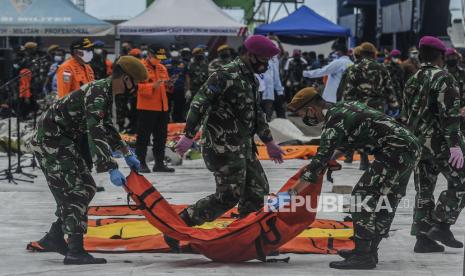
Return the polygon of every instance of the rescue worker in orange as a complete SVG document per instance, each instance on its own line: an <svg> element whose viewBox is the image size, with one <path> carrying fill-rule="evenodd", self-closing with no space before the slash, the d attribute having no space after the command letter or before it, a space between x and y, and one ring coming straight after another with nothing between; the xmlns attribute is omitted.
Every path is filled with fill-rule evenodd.
<svg viewBox="0 0 465 276"><path fill-rule="evenodd" d="M83 85L88 83L94 81L94 72L89 64L93 57L93 43L87 38L82 38L71 43L70 52L72 57L64 62L59 68L57 72L57 89L59 99L67 95L71 92L79 89Z"/></svg>
<svg viewBox="0 0 465 276"><path fill-rule="evenodd" d="M138 85L137 100L138 119L137 126L136 154L141 162L141 168L140 172L145 173L151 172L146 163L146 155L150 137L153 136L153 153L155 161L153 172L174 172L174 168L168 168L164 162L165 152L165 146L167 138L167 130L169 119L169 105L167 95L167 89L171 82L168 72L165 66L161 64L161 61L166 59L166 51L163 47L155 45L151 45L148 50L148 56L143 62L148 72L148 81Z"/></svg>

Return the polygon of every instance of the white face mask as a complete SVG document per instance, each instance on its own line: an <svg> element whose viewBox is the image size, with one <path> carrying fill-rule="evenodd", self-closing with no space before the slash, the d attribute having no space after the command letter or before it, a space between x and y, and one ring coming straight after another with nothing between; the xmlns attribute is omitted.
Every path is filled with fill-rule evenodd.
<svg viewBox="0 0 465 276"><path fill-rule="evenodd" d="M93 51L83 50L79 51L83 54L81 57L84 62L84 63L88 63L92 60L93 56Z"/></svg>
<svg viewBox="0 0 465 276"><path fill-rule="evenodd" d="M57 62L61 62L63 59L63 57L61 56L54 56L54 61Z"/></svg>
<svg viewBox="0 0 465 276"><path fill-rule="evenodd" d="M143 50L141 54L143 58L146 58L148 56L148 52L149 51L145 50L144 51Z"/></svg>
<svg viewBox="0 0 465 276"><path fill-rule="evenodd" d="M96 49L94 50L95 54L100 55L104 52L103 51L102 49Z"/></svg>

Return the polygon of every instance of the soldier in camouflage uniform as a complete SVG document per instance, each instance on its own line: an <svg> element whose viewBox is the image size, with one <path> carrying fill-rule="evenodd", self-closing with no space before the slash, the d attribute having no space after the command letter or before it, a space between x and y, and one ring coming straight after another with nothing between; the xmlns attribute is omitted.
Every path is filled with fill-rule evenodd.
<svg viewBox="0 0 465 276"><path fill-rule="evenodd" d="M337 95L343 95L344 101L358 101L363 103L370 107L382 112L387 108L389 114L394 115L398 115L398 103L396 97L396 93L394 89L388 72L384 66L376 62L375 58L377 50L371 43L364 42L360 46L360 55L362 59L354 65L348 68L338 88ZM360 169L365 171L368 167L368 157L365 153L360 153L361 157ZM350 160L350 155L349 151L348 156Z"/></svg>
<svg viewBox="0 0 465 276"><path fill-rule="evenodd" d="M394 90L396 93L396 97L399 104L399 106L402 102L402 98L403 98L402 94L404 87L405 83L404 78L404 72L402 68L399 63L400 61L401 52L399 50L395 49L390 52L390 57L388 61L385 65L386 68L391 78Z"/></svg>
<svg viewBox="0 0 465 276"><path fill-rule="evenodd" d="M222 45L217 48L218 58L217 58L213 60L209 63L208 70L209 74L211 74L219 69L223 66L231 62L232 60L231 49L229 45L223 44L225 45Z"/></svg>
<svg viewBox="0 0 465 276"><path fill-rule="evenodd" d="M326 102L313 89L304 89L299 91L288 106L289 110L302 117L305 124L313 126L324 122L319 149L301 177L301 183L297 184L295 190L278 194L275 203L287 201L303 187L316 182L319 174L328 166L335 166L334 163L339 154L334 152L339 149L354 150L360 150L374 155L374 160L355 186L352 192L352 198L357 205L365 201L367 205L352 206L351 213L354 224L354 233L355 249L351 251L343 251L339 254L347 260L339 262L331 262L330 267L340 269L371 269L376 267L378 255L378 246L382 238L387 238L399 201L405 194L409 178L417 163L420 149L420 145L416 137L392 118L359 102L340 102L329 108ZM387 207L377 209L376 207Z"/></svg>
<svg viewBox="0 0 465 276"><path fill-rule="evenodd" d="M464 110L465 104L465 69L459 65L459 61L460 57L458 52L453 48L448 48L446 52L446 65L445 69L452 75L453 75L457 83L459 89L460 97L461 117L462 115L461 124L461 131L465 136L465 119L463 118L465 114L465 108Z"/></svg>
<svg viewBox="0 0 465 276"><path fill-rule="evenodd" d="M205 53L203 48L194 48L192 52L193 56L193 61L189 64L188 73L190 77L189 89L186 92L186 100L188 101L187 106L189 107L192 99L197 93L208 78L209 73L208 68L208 64L206 61Z"/></svg>
<svg viewBox="0 0 465 276"><path fill-rule="evenodd" d="M384 66L376 62L375 58L376 54L376 48L370 43L364 43L360 45L362 60L348 69L344 79L338 89L343 90L337 94L342 94L345 101L358 101L363 103L370 107L384 113L386 107L390 110L398 110L398 103L393 85L389 73Z"/></svg>
<svg viewBox="0 0 465 276"><path fill-rule="evenodd" d="M111 181L118 186L124 185L125 176L118 170L118 166L111 156L112 151L119 150L124 154L127 164L132 168L138 170L141 164L131 152L112 125L111 118L112 100L114 95L128 91L134 92L137 88L136 82L147 79L147 72L142 64L138 59L131 57L122 57L118 62L112 76L108 78L86 84L76 91L55 102L40 118L37 123L37 129L32 142L33 149L57 204L56 215L58 219L52 226L49 233L37 243L45 250L58 252L66 256L64 260L64 264L87 264L106 263L105 259L94 258L83 249L83 236L87 229L87 212L89 204L96 191L96 185L85 162L79 149L79 139L84 131L88 133L90 149L93 161L96 165L97 172L109 171ZM69 239L68 246L64 240L64 234L68 235Z"/></svg>
<svg viewBox="0 0 465 276"><path fill-rule="evenodd" d="M417 240L414 251L418 253L443 252L445 248L434 241L440 241L446 246L458 248L463 247L462 243L456 240L450 230L450 226L455 223L465 204L465 173L463 169L463 137L460 132L460 100L456 81L447 71L443 70L445 46L442 41L434 37L425 36L420 41L420 58L422 62L420 70L407 81L404 93L403 116L406 124L419 139L423 146L419 163L415 171L415 186L417 193L411 234L416 236ZM443 173L448 183L447 189L441 192L438 201L434 202L434 194L438 173Z"/></svg>
<svg viewBox="0 0 465 276"><path fill-rule="evenodd" d="M180 216L189 226L200 225L207 221L213 221L237 204L240 216L244 216L262 207L264 197L269 193L269 185L263 169L256 156L256 148L253 135L257 134L266 145L270 158L280 163L282 162L282 151L274 142L263 112L260 107L257 81L253 73L264 73L267 69L269 59L279 53L279 49L275 46L273 42L264 36L255 35L248 38L244 43L244 52L235 60L212 74L194 98L188 116L185 129L186 133L177 144L176 151L182 156L191 146L198 130L202 125L202 154L208 169L214 173L216 184L216 192L198 201L181 212ZM170 238L164 237L174 252L179 250L179 244Z"/></svg>

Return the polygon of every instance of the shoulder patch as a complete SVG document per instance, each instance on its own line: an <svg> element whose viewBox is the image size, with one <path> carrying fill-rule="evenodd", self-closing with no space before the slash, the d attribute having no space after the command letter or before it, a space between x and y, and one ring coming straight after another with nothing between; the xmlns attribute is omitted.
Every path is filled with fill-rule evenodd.
<svg viewBox="0 0 465 276"><path fill-rule="evenodd" d="M64 71L63 74L63 81L66 82L71 82L71 78L72 74L70 72Z"/></svg>

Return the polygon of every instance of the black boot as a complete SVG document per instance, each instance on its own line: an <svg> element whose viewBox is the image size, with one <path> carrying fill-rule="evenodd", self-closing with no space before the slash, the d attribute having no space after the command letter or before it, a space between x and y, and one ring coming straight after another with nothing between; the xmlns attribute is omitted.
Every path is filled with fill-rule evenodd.
<svg viewBox="0 0 465 276"><path fill-rule="evenodd" d="M371 252L373 255L376 264L378 264L378 248L380 241L381 243L382 238L377 238L373 240L371 246ZM353 250L340 250L336 253L340 256L345 259L347 259L354 255L355 253L355 249Z"/></svg>
<svg viewBox="0 0 465 276"><path fill-rule="evenodd" d="M345 154L345 156L344 163L351 164L353 161L353 156L354 152L349 152Z"/></svg>
<svg viewBox="0 0 465 276"><path fill-rule="evenodd" d="M105 264L107 261L103 258L95 258L86 251L83 246L83 234L75 234L69 236L69 242L68 247L69 249L64 260L64 265L74 265L95 264Z"/></svg>
<svg viewBox="0 0 465 276"><path fill-rule="evenodd" d="M140 168L139 173L149 173L151 172L146 163L141 163L141 170Z"/></svg>
<svg viewBox="0 0 465 276"><path fill-rule="evenodd" d="M164 239L167 245L169 246L172 253L181 253L182 251L181 249L179 240L177 240L167 235L163 235ZM179 215L182 220L189 226L191 227L195 225L196 224L192 222L188 214L187 209L184 209Z"/></svg>
<svg viewBox="0 0 465 276"><path fill-rule="evenodd" d="M58 220L52 224L50 229L48 233L41 239L37 243L42 248L41 252L56 252L65 256L68 250L68 245L64 238L64 234L62 228L62 224L61 220Z"/></svg>
<svg viewBox="0 0 465 276"><path fill-rule="evenodd" d="M429 239L426 235L420 234L416 236L417 240L414 247L414 252L417 253L427 253L444 252L445 248L441 245L436 242L436 241Z"/></svg>
<svg viewBox="0 0 465 276"><path fill-rule="evenodd" d="M170 173L175 172L175 169L173 168L171 168L167 166L163 163L159 163L155 164L152 171L155 172L166 172Z"/></svg>
<svg viewBox="0 0 465 276"><path fill-rule="evenodd" d="M431 228L426 235L429 239L441 242L443 244L449 247L456 248L463 248L463 243L455 239L455 238L453 234L450 229L450 224L444 223L440 222L442 223L438 223Z"/></svg>
<svg viewBox="0 0 465 276"><path fill-rule="evenodd" d="M361 170L366 171L369 167L369 162L368 155L365 153L360 152L360 163L359 170Z"/></svg>
<svg viewBox="0 0 465 276"><path fill-rule="evenodd" d="M372 251L371 253L372 247L372 240L363 240L355 238L355 245L354 254L347 258L346 260L342 261L331 262L329 265L331 268L340 269L373 269L376 267L376 263Z"/></svg>

